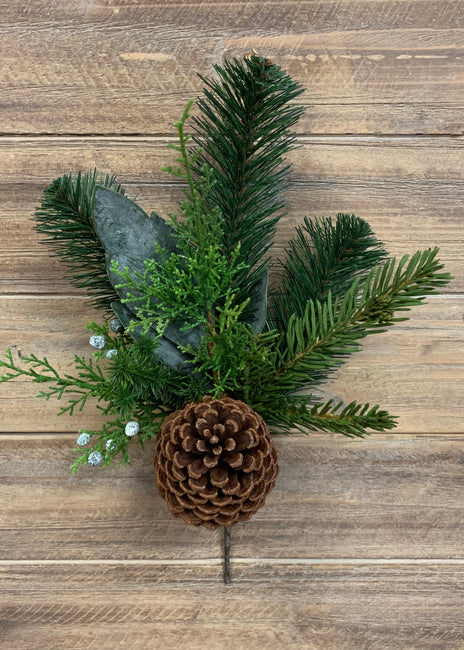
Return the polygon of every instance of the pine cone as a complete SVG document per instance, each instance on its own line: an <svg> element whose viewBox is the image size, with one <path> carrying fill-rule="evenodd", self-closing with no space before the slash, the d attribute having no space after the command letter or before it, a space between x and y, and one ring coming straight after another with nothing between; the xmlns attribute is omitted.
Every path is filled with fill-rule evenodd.
<svg viewBox="0 0 464 650"><path fill-rule="evenodd" d="M216 399L206 396L198 403L190 403L183 409L172 413L165 421L157 437L154 460L156 484L173 515L182 518L186 523L214 528L218 526L232 526L240 521L248 520L264 503L266 496L274 486L278 470L277 453L271 439L269 430L262 417L243 402L227 397Z"/></svg>

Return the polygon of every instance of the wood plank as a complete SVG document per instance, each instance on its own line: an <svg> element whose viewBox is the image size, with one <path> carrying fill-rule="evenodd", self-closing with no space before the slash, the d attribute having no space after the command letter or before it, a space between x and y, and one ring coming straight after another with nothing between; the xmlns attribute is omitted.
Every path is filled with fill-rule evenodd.
<svg viewBox="0 0 464 650"><path fill-rule="evenodd" d="M436 245L441 246L441 257L455 278L446 291L464 291L462 207L464 200L464 138L347 138L304 138L301 146L290 158L294 164L294 183L289 194L289 213L280 223L274 251L275 257L281 257L285 247L304 215L315 216L352 212L367 220L392 254L397 255ZM38 245L39 239L32 229L31 218L44 186L62 173L95 167L118 174L131 196L138 195L138 201L148 211L155 209L164 215L176 209L181 198L180 188L158 169L173 157L160 138L90 138L83 140L79 138L1 138L0 143L0 192L2 237L0 247L1 270L0 293L43 293L72 292L63 275L63 269L57 260L50 260L45 247Z"/></svg>
<svg viewBox="0 0 464 650"><path fill-rule="evenodd" d="M449 295L430 298L428 303L411 312L411 320L396 325L392 330L381 335L368 337L363 345L363 350L353 355L349 361L333 375L322 395L327 398L334 396L347 402L355 399L361 402L379 403L399 417L398 432L444 433L461 432L464 413L462 400L464 377L464 356L462 315L464 311L464 296ZM46 357L62 372L72 374L74 354L89 356L92 350L88 344L89 332L84 326L91 320L101 320L101 314L90 309L82 298L45 297L39 298L4 297L0 299L0 354L10 346L24 355L34 352L39 357ZM0 399L0 432L42 432L65 431L74 432L79 428L99 428L102 424L101 417L91 401L84 411L73 416L55 417L59 404L55 401L46 402L35 398L39 387L25 378L3 384Z"/></svg>
<svg viewBox="0 0 464 650"><path fill-rule="evenodd" d="M123 561L138 559L183 560L217 558L221 556L222 536L220 532L189 527L170 516L167 506L158 495L153 482L152 458L153 454L152 445L147 445L144 453L139 447L133 455L131 467L122 468L118 465L100 472L88 471L96 468L84 467L77 476L72 476L69 468L75 457L75 436L37 438L30 443L20 438L11 436L2 439L2 448L0 489L5 507L0 515L2 547L1 559L27 559L33 557L44 559L117 559ZM21 448L26 453L21 459L18 453Z"/></svg>
<svg viewBox="0 0 464 650"><path fill-rule="evenodd" d="M390 566L386 565L282 566L277 563L270 566L234 565L234 583L228 587L221 586L219 567L97 566L20 566L0 567L2 585L1 630L4 644L9 647L78 649L92 647L101 649L158 647L168 650L186 647L192 650L207 648L213 650L286 648L310 650L371 649L455 650L464 646L464 625L461 590L464 566Z"/></svg>
<svg viewBox="0 0 464 650"><path fill-rule="evenodd" d="M202 84L195 73L211 74L213 64L225 57L241 56L253 47L277 62L308 89L303 100L308 109L300 127L301 133L462 133L464 108L463 35L460 3L455 0L350 0L343 2L330 0L267 2L265 12L259 0L155 3L122 0L91 2L80 0L64 8L59 0L50 0L46 6L39 0L10 0L2 6L1 42L2 132L11 134L32 133L95 133L146 134L167 133L170 124L178 118L187 100L200 92Z"/></svg>
<svg viewBox="0 0 464 650"><path fill-rule="evenodd" d="M74 354L90 356L92 349L88 343L91 333L85 326L92 320L101 320L101 313L90 308L86 301L80 298L55 297L30 301L14 298L2 302L5 309L0 316L1 323L0 350L2 357L6 348L11 348L16 358L34 352L39 358L47 357L60 373L75 374L74 361ZM68 431L75 432L80 428L96 429L102 426L102 419L95 407L96 401L90 400L84 413L77 413L71 417L67 415L58 418L59 401L47 401L35 398L40 388L27 380L19 379L1 386L0 411L0 431L10 432L35 431Z"/></svg>
<svg viewBox="0 0 464 650"><path fill-rule="evenodd" d="M462 559L463 521L459 495L463 485L464 436L378 435L362 440L354 440L321 434L314 436L274 437L279 452L280 474L276 488L269 496L266 504L247 525L237 527L233 534L233 552L235 557L260 558L272 557L287 558L451 558Z"/></svg>
<svg viewBox="0 0 464 650"><path fill-rule="evenodd" d="M289 436L274 436L280 459L279 478L265 505L251 521L235 527L232 532L232 560L338 560L349 559L464 560L462 540L464 515L462 497L463 479L464 436L376 435L364 440L352 440L327 434L314 434L308 437L296 434ZM1 441L0 498L6 506L0 514L2 561L67 560L165 560L221 557L221 533L188 527L172 517L153 486L152 445L142 451L134 444L133 463L127 467L97 468L85 467L73 478L68 469L74 457L72 437L4 436Z"/></svg>

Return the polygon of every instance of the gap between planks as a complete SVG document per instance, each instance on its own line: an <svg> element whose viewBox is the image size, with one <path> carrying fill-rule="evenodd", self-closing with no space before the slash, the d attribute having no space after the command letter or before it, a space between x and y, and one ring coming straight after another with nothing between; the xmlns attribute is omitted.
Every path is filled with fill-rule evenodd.
<svg viewBox="0 0 464 650"><path fill-rule="evenodd" d="M432 440L443 437L450 441L456 440L461 442L464 436L464 430L456 432L432 432L423 433L418 431L386 432L374 432L367 435L363 440L370 441L376 440L376 444L391 444L391 442L418 437L421 440ZM30 442L40 440L68 441L75 438L76 431L60 432L12 432L0 432L0 442L14 439L20 441L28 441ZM304 439L327 437L340 435L335 439L346 439L342 434L336 434L328 432L310 432L306 434L296 431L292 434L279 433L271 434L277 439L293 439L297 436ZM336 438L330 438L331 441Z"/></svg>
<svg viewBox="0 0 464 650"><path fill-rule="evenodd" d="M303 565L309 566L328 565L338 566L343 565L357 566L368 565L457 565L464 565L464 558L346 558L249 558L233 557L231 563L237 565L257 566L262 565L280 565L284 566ZM32 566L42 565L46 566L99 565L160 566L221 566L224 558L205 558L203 559L169 559L165 560L123 559L98 559L38 560L0 560L0 566L13 566L17 565Z"/></svg>
<svg viewBox="0 0 464 650"><path fill-rule="evenodd" d="M13 135L0 133L0 142L10 143L32 142L56 142L105 141L110 142L115 141L122 142L150 142L162 144L166 142L177 142L178 138L169 134L120 134L116 133L94 134L29 134ZM380 140L402 141L415 140L464 140L464 134L458 133L430 133L412 132L403 134L389 133L365 133L361 134L349 133L335 133L295 135L296 141L303 144L308 143L327 142L334 141L338 143L345 140L364 142L370 142Z"/></svg>

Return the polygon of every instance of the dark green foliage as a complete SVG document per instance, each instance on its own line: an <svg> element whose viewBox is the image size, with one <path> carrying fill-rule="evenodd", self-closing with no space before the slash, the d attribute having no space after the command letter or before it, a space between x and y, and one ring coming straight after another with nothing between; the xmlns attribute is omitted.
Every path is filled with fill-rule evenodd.
<svg viewBox="0 0 464 650"><path fill-rule="evenodd" d="M125 329L130 328L130 335L137 344L143 338L147 338L157 342L153 352L154 356L160 361L171 368L179 370L185 373L191 373L192 369L190 365L191 356L180 350L177 345L165 336L160 336L156 330L150 327L148 330L141 325L137 323L134 313L125 305L119 302L112 302L111 306L115 314Z"/></svg>
<svg viewBox="0 0 464 650"><path fill-rule="evenodd" d="M154 212L150 217L125 195L112 177L99 177L96 172L61 177L46 188L36 214L37 230L46 236L46 242L67 265L74 284L87 289L99 307L114 310L126 331L114 336L106 325L91 324L89 329L106 340L105 348L88 359L75 356L76 375L60 375L48 361L32 355L15 361L10 350L0 364L5 372L0 382L24 376L44 386L38 396L68 400L59 413L81 411L90 397L96 398L105 422L100 431L89 431L91 439L72 467L87 463L91 452L100 452L106 465L118 454L123 464L129 461L129 440L124 425L136 420L141 428L135 439L142 444L155 436L167 414L207 395L219 396L224 393L247 402L277 431L329 431L353 437L394 428L396 419L378 406L322 402L317 395L319 385L357 349L366 335L379 332L408 317L400 316L448 283L451 278L437 258L438 249L421 251L398 260L385 258L386 252L365 221L346 214L304 222L289 245L288 254L280 269L280 287L271 294L268 327L263 329L267 308L268 250L283 207L281 192L286 185L289 168L281 163L296 141L290 131L303 109L290 103L303 89L271 62L254 55L216 67L217 80L205 80L205 95L199 100L200 116L196 121L196 142L205 148L188 151L184 129L191 101L178 124L179 145L169 144L176 152L176 165L165 169L185 183L181 217L171 213L172 227Z"/></svg>
<svg viewBox="0 0 464 650"><path fill-rule="evenodd" d="M312 395L294 400L288 400L286 406L279 411L270 411L265 417L274 432L296 430L305 433L309 431L324 431L342 434L349 437L364 437L371 430L380 432L394 428L396 424L396 418L377 406L372 407L368 404L361 405L353 402L345 406L342 402L336 403L332 400L322 403L314 401Z"/></svg>
<svg viewBox="0 0 464 650"><path fill-rule="evenodd" d="M179 137L179 145L168 145L178 153L175 160L179 165L166 167L165 171L187 182L182 209L183 221L171 213L173 228L156 215L149 218L135 203L110 191L98 188L95 195L94 218L96 231L105 248L109 277L123 304L112 303L112 308L137 341L142 333L159 343L154 352L157 357L170 366L186 372L192 371L191 360L198 351L207 323L211 330L222 305L231 298L235 278L246 266L236 262L240 253L240 245L226 258L220 247L223 231L223 219L218 209L209 210L205 202L211 187L211 169L204 164L200 177L195 180L191 171L199 156L198 152L189 153L186 146L189 138L183 130L192 102L189 102L180 121L175 124ZM263 278L250 297L255 307L246 320L255 331L262 328L266 317L267 297L267 277Z"/></svg>
<svg viewBox="0 0 464 650"><path fill-rule="evenodd" d="M253 55L242 60L227 61L221 66L215 66L217 79L202 78L205 84L204 96L197 101L201 114L195 121L197 129L194 139L203 149L197 165L197 172L205 162L214 165L213 183L206 201L212 210L216 206L223 215L224 225L222 247L226 256L230 256L237 246L241 246L239 261L247 264L247 270L242 271L236 280L239 303L246 299L265 271L268 261L266 257L283 207L282 192L286 185L290 166L281 164L285 155L295 144L295 139L290 130L302 114L303 108L289 102L303 93L303 88L276 65L263 58Z"/></svg>
<svg viewBox="0 0 464 650"><path fill-rule="evenodd" d="M240 245L228 257L222 252L220 244L223 232L222 216L217 209L210 211L205 207L209 175L208 168L203 169L202 178L198 181L193 178L192 168L198 157L198 153L188 154L186 146L189 137L184 134L184 125L189 115L189 102L180 121L176 123L179 136L179 145L170 145L178 154L175 161L181 165L175 169L170 166L165 170L186 181L188 187L185 191L186 199L182 204L183 221L178 220L177 215L171 215L176 231L177 246L175 250L165 249L158 245L153 253L145 259L141 269L137 261L122 270L117 260L110 266L110 274L119 278L119 284L115 282L115 287L121 298L122 303L134 312L134 319L129 326L129 332L141 332L161 340L165 337L175 343L182 354L195 356L200 346L202 337L206 336L205 345L210 352L214 346L208 335L215 332L216 324L220 321L223 305L231 305L235 298L232 289L237 274L244 269L244 264L236 263L240 253ZM242 313L247 301L236 307L234 313ZM228 329L232 326L229 318Z"/></svg>
<svg viewBox="0 0 464 650"><path fill-rule="evenodd" d="M256 335L248 324L241 322L240 317L247 303L235 304L234 296L229 292L223 307L218 307L214 317L206 325L205 335L198 350L190 350L195 366L212 386L211 392L216 398L225 393L233 394L242 387L244 374L247 370L251 347L256 339Z"/></svg>
<svg viewBox="0 0 464 650"><path fill-rule="evenodd" d="M95 170L83 174L79 172L76 176L65 175L52 181L43 192L40 205L35 212L35 229L46 238L42 241L68 268L67 274L72 284L80 288L85 288L91 297L93 305L106 311L110 311L110 302L118 298L106 275L105 251L96 234L92 217L93 201L97 187L111 188L115 193L124 194L124 190L116 181L115 176L101 175Z"/></svg>
<svg viewBox="0 0 464 650"><path fill-rule="evenodd" d="M65 396L72 395L65 406L61 407L58 415L66 413L73 415L76 409L80 412L84 407L89 397L95 397L104 401L107 397L107 386L101 369L91 358L87 361L75 354L74 361L75 367L78 372L77 376L65 375L61 377L50 363L47 358L39 359L36 355L22 356L20 361L14 361L11 349L7 349L4 360L0 358L0 367L8 371L0 377L0 383L22 376L29 376L33 382L41 384L48 383L53 384L45 390L40 390L37 396L48 400L52 397L60 400Z"/></svg>
<svg viewBox="0 0 464 650"><path fill-rule="evenodd" d="M159 314L153 314L153 328L146 322L141 326L138 322L137 313L142 309L144 301L142 297L147 290L150 294L148 300L150 308L154 310L156 302L171 305L171 297L165 293L157 296L155 284L159 284L168 271L166 267L167 260L171 260L172 270L181 275L185 273L185 265L181 259L177 232L171 225L154 212L149 216L133 201L106 188L96 188L93 212L93 220L96 232L105 250L108 278L123 304L113 301L110 306L136 340L143 329L145 335L157 340L160 334L158 325L160 321ZM178 349L177 345L187 346L197 340L198 347L200 335L191 328L184 328L188 313L180 311L177 318L167 326L154 352L155 356L174 368L188 369L188 358ZM195 300L189 298L188 291L194 290L190 281L182 289L183 300L197 309ZM150 283L148 275L149 268L154 281Z"/></svg>
<svg viewBox="0 0 464 650"><path fill-rule="evenodd" d="M406 318L393 317L396 311L408 311L413 306L421 304L427 296L435 293L452 278L448 273L440 273L443 266L437 258L438 248L415 253L411 258L407 254L398 262L393 258L371 270L362 287L358 277L340 301L333 299L329 291L325 302L309 300L306 304L303 316L291 315L287 328L272 352L268 351L268 362L255 368L255 373L249 376L248 399L259 412L279 411L282 400L305 388L312 390L313 386L327 377L328 373L342 364L349 354L358 349L360 339L371 333L385 331L385 328Z"/></svg>
<svg viewBox="0 0 464 650"><path fill-rule="evenodd" d="M92 445L84 450L80 449L81 455L72 468L77 469L78 464L87 462L88 455L93 451L99 451L103 454L105 464L110 464L115 455L121 454L123 463L128 461L127 453L129 441L124 431L127 421L135 420L139 422L141 432L136 439L141 444L155 436L167 414L189 401L198 401L208 390L209 386L202 379L177 372L156 360L153 353L156 343L143 337L135 344L123 334L112 337L106 323L103 327L91 322L89 329L96 334L105 336L106 349L117 350L117 355L107 360L103 352L98 352L88 359L76 355L74 361L76 375L60 375L46 358L40 359L33 355L14 360L11 350L7 350L5 359L0 359L0 367L6 371L0 378L0 383L22 376L30 377L33 382L48 385L36 395L47 400L52 397L61 400L66 398L68 402L59 409L58 415L82 411L90 396L105 406L99 406L103 416L111 419L98 431L85 431L92 436ZM109 451L104 447L109 437L115 445Z"/></svg>
<svg viewBox="0 0 464 650"><path fill-rule="evenodd" d="M335 222L330 218L323 218L312 221L306 217L303 226L297 228L297 234L289 244L287 257L280 267L279 279L282 287L275 291L271 299L271 312L273 322L281 331L285 330L292 315L302 316L307 300L325 301L329 291L335 296L343 296L356 277L364 279L372 267L380 263L387 255L382 243L377 240L368 223L353 215L337 214Z"/></svg>

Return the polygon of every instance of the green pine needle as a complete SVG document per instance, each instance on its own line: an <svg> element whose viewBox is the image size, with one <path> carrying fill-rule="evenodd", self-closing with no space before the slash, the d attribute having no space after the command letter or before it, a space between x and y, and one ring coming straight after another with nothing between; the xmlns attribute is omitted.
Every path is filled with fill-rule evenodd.
<svg viewBox="0 0 464 650"><path fill-rule="evenodd" d="M271 412L267 419L273 430L276 424L279 430L273 432L297 430L303 433L310 431L323 431L342 434L348 437L363 437L371 431L383 432L395 427L397 418L391 415L377 405L372 407L368 404L359 404L354 401L345 406L341 401L337 403L332 399L325 403L310 404L311 397L306 397L295 403L289 402L287 408L278 412Z"/></svg>
<svg viewBox="0 0 464 650"><path fill-rule="evenodd" d="M337 214L335 222L330 218L319 218L313 221L305 218L304 225L298 228L296 236L289 244L286 260L281 264L279 279L281 286L271 297L271 311L273 323L281 331L285 331L292 313L302 317L308 300L326 301L329 290L335 296L343 296L349 288L355 278L365 279L370 269L380 263L387 255L383 245L374 235L368 223L353 215Z"/></svg>
<svg viewBox="0 0 464 650"><path fill-rule="evenodd" d="M410 258L407 254L398 262L393 258L371 270L361 290L360 278L356 279L343 298L339 301L329 293L325 302L308 300L303 316L291 315L286 332L281 335L280 343L267 367L267 374L259 367L247 377L250 399L255 403L257 410L269 409L266 405L277 404L282 397L319 383L334 369L344 362L349 355L360 348L359 340L371 333L384 331L387 327L408 317L394 317L395 312L409 311L412 306L420 305L428 295L434 294L451 280L450 273L440 273L443 266L437 258L438 248L417 252Z"/></svg>
<svg viewBox="0 0 464 650"><path fill-rule="evenodd" d="M36 230L46 238L42 241L67 267L67 275L74 286L85 289L91 297L93 306L110 312L110 302L119 299L107 277L104 250L95 232L92 222L92 208L95 190L97 186L110 188L119 193L124 194L124 190L116 181L115 176L99 175L96 169L83 174L79 172L76 176L65 175L52 181L43 192L40 206L35 210Z"/></svg>
<svg viewBox="0 0 464 650"><path fill-rule="evenodd" d="M303 108L290 102L303 92L302 87L277 66L260 57L253 55L243 60L226 61L222 66L214 66L218 79L201 78L205 83L204 96L197 101L201 114L195 121L197 129L194 141L202 147L203 152L198 161L197 172L201 174L201 164L208 163L214 167L213 183L207 201L211 209L218 207L224 219L223 251L228 257L240 243L241 248L239 262L243 262L250 270L243 271L236 281L238 289L237 302L247 299L251 287L258 282L268 263L266 256L284 206L281 194L286 185L290 167L282 164L285 154L295 146L295 139L290 130L302 114Z"/></svg>

